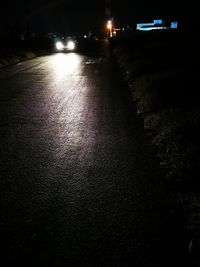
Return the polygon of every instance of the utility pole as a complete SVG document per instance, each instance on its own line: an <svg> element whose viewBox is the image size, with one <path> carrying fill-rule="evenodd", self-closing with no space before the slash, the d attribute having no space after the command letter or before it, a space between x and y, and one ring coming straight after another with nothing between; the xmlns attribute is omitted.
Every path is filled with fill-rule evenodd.
<svg viewBox="0 0 200 267"><path fill-rule="evenodd" d="M111 17L111 0L106 0L106 24L107 34L109 38L112 37L113 25L113 19Z"/></svg>
<svg viewBox="0 0 200 267"><path fill-rule="evenodd" d="M109 19L110 19L111 13L111 0L106 0L106 18Z"/></svg>

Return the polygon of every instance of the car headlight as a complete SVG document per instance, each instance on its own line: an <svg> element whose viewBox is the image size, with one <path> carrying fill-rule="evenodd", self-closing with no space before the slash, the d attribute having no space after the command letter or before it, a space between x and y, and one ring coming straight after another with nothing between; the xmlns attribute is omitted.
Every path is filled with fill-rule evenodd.
<svg viewBox="0 0 200 267"><path fill-rule="evenodd" d="M68 41L67 45L67 49L72 50L74 50L76 45L75 46L75 42L73 41Z"/></svg>
<svg viewBox="0 0 200 267"><path fill-rule="evenodd" d="M63 43L60 41L56 42L56 46L55 44L57 50L62 50L64 47Z"/></svg>

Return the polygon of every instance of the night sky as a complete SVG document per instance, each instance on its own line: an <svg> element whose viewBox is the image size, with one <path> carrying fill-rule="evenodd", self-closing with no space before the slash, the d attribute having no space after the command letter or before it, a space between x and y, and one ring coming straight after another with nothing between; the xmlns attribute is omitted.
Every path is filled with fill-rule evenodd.
<svg viewBox="0 0 200 267"><path fill-rule="evenodd" d="M94 28L102 28L105 20L105 0L28 0L11 0L1 5L0 30L1 32L10 27L14 27L22 29L29 27L35 32L39 31L48 32L61 31L79 33L87 32ZM116 26L131 24L137 22L141 22L153 19L160 19L165 18L175 20L181 18L190 18L194 19L195 16L198 16L197 7L194 0L188 0L184 1L178 0L161 1L155 0L146 0L140 1L126 0L122 1L116 0L111 0L111 13L117 25Z"/></svg>

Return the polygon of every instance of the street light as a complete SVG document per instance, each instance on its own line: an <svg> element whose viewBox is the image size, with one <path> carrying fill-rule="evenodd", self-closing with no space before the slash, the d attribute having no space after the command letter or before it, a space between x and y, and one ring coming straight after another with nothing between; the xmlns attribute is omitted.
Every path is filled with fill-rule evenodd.
<svg viewBox="0 0 200 267"><path fill-rule="evenodd" d="M112 24L112 20L108 20L107 24L107 28L109 31L109 37L112 37L112 29L113 25Z"/></svg>

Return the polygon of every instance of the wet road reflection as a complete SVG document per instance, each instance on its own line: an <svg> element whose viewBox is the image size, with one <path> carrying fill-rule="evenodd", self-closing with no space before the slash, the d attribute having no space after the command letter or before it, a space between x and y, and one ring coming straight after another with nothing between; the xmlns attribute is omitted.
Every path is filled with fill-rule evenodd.
<svg viewBox="0 0 200 267"><path fill-rule="evenodd" d="M165 204L165 191L162 184L162 173L149 141L144 132L142 123L136 116L128 89L124 84L119 71L106 55L90 56L73 53L59 54L41 57L5 69L0 72L0 179L0 205L0 227L1 241L4 247L3 257L10 266L17 266L25 263L32 266L129 266L128 262L135 266L163 266L163 258L172 256L170 238L163 241L162 237L174 219ZM164 250L167 244L168 250Z"/></svg>
<svg viewBox="0 0 200 267"><path fill-rule="evenodd" d="M66 75L73 75L75 71L78 71L81 64L81 57L78 55L74 53L65 54L63 53L57 53L49 62L49 67L54 74L55 72L55 80L58 81L62 80Z"/></svg>

